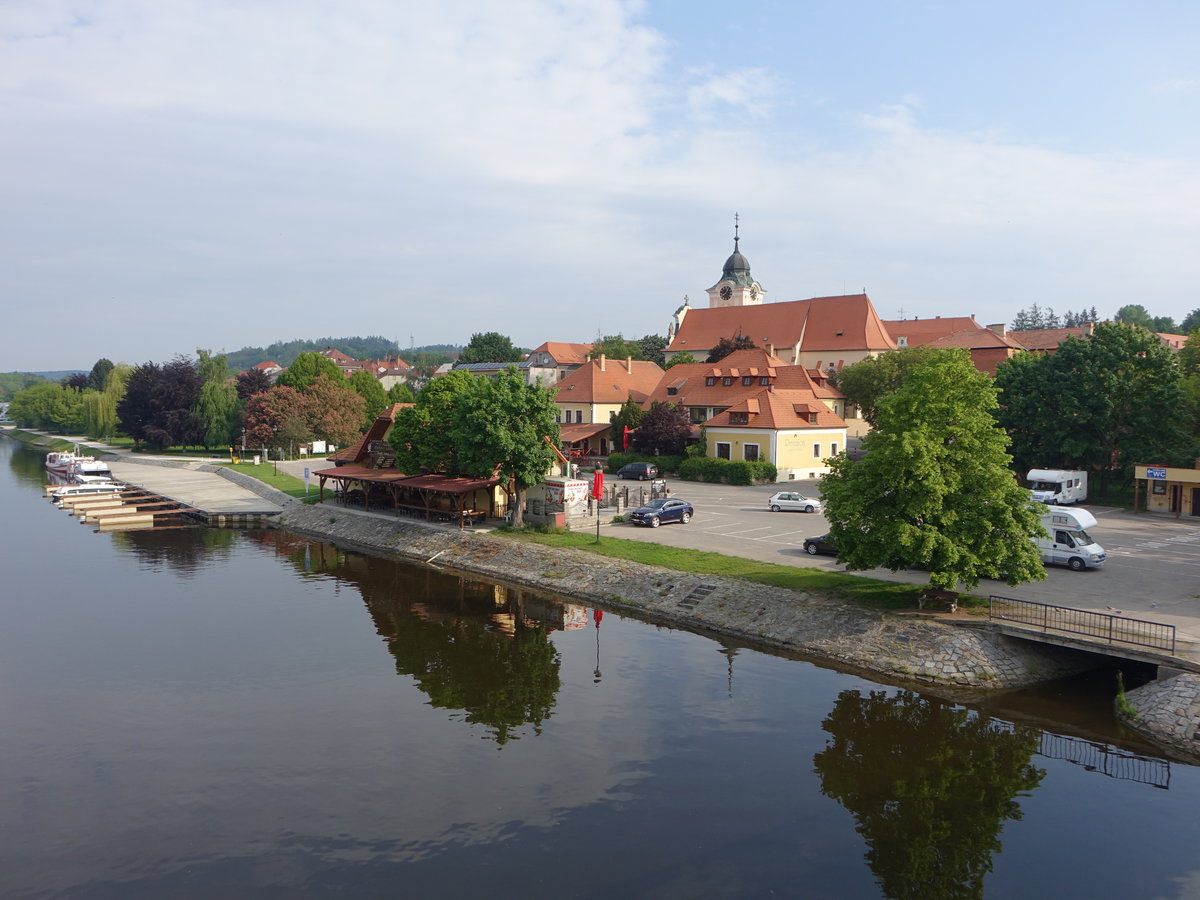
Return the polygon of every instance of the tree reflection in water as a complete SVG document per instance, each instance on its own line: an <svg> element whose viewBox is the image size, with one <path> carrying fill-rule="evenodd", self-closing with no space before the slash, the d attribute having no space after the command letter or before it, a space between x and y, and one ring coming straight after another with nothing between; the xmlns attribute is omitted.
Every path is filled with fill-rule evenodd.
<svg viewBox="0 0 1200 900"><path fill-rule="evenodd" d="M865 856L885 895L896 900L983 897L983 879L992 869L992 855L1001 849L999 835L1005 820L1022 818L1016 797L1037 787L1046 773L1029 762L1037 747L1038 731L992 720L966 709L922 697L910 691L871 691L868 695L852 690L842 692L822 726L831 736L825 749L813 757L823 793L841 803L858 820L857 830L870 846Z"/></svg>
<svg viewBox="0 0 1200 900"><path fill-rule="evenodd" d="M490 738L500 745L521 737L525 725L537 734L552 713L560 686L560 655L548 635L570 618L566 605L534 593L473 580L424 567L348 552L279 531L247 532L248 538L290 560L299 572L336 578L341 584L351 584L359 591L380 635L385 638L399 674L411 677L435 707L462 711L465 722L484 726ZM574 606L572 610L586 624L584 609Z"/></svg>

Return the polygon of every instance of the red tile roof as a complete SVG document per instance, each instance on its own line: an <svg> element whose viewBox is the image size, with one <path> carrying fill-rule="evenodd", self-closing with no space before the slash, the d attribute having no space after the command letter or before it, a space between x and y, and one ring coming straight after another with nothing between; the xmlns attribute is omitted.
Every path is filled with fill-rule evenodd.
<svg viewBox="0 0 1200 900"><path fill-rule="evenodd" d="M715 416L705 424L709 427L754 428L780 430L846 428L846 422L833 412L810 392L802 390L773 390L761 387L754 396L746 398ZM744 425L736 425L731 423L731 413L748 413L748 422Z"/></svg>
<svg viewBox="0 0 1200 900"><path fill-rule="evenodd" d="M639 403L645 400L656 387L664 372L657 364L648 361L604 360L597 359L580 366L562 379L555 387L555 401L562 403L622 403L631 397Z"/></svg>
<svg viewBox="0 0 1200 900"><path fill-rule="evenodd" d="M588 361L588 355L595 345L584 343L546 342L530 352L529 356L531 360L537 353L548 353L558 365L581 365Z"/></svg>
<svg viewBox="0 0 1200 900"><path fill-rule="evenodd" d="M1091 326L1067 328L1017 330L1008 332L1008 338L1022 348L1029 350L1052 351L1058 348L1066 339L1073 337L1082 339L1090 336L1092 330Z"/></svg>
<svg viewBox="0 0 1200 900"><path fill-rule="evenodd" d="M810 397L845 398L839 390L823 383L819 388L806 367L789 365L760 349L738 351L715 363L678 364L666 371L644 405L657 401L676 403L688 407L728 407L750 396L756 396L768 386L760 384L763 377L777 390L799 391ZM727 376L733 381L729 386L723 383ZM750 385L743 384L744 379L750 379ZM707 384L710 377L715 381L712 385ZM667 392L673 387L674 394Z"/></svg>
<svg viewBox="0 0 1200 900"><path fill-rule="evenodd" d="M895 348L895 344L885 328L867 294L863 293L757 305L691 309L687 314L667 350L707 354L721 339L742 335L749 338L759 347L774 346L777 351L798 346L802 352L846 352L860 350L878 352Z"/></svg>

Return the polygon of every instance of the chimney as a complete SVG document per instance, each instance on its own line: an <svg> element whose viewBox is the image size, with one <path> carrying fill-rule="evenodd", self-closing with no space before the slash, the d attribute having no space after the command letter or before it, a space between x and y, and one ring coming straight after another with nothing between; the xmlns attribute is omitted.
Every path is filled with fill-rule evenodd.
<svg viewBox="0 0 1200 900"><path fill-rule="evenodd" d="M631 356L627 356L626 365L626 369L628 374L632 375L632 360Z"/></svg>
<svg viewBox="0 0 1200 900"><path fill-rule="evenodd" d="M999 323L997 324L991 324L986 326L987 330L991 331L996 334L1002 337L1006 336L1007 332L1007 327L1006 323Z"/></svg>
<svg viewBox="0 0 1200 900"><path fill-rule="evenodd" d="M773 343L767 343L766 347L767 353L771 356L775 355L774 347Z"/></svg>
<svg viewBox="0 0 1200 900"><path fill-rule="evenodd" d="M604 372L606 368L606 359L604 354L599 354L599 368L601 372Z"/></svg>

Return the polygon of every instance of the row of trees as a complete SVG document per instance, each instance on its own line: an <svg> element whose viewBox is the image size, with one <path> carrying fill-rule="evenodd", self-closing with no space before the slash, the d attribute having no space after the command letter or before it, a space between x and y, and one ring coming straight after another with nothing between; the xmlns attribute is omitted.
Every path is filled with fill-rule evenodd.
<svg viewBox="0 0 1200 900"><path fill-rule="evenodd" d="M1035 303L1016 314L1010 327L1014 331L1076 327L1100 322L1100 318L1095 307L1074 312L1068 311L1061 316L1057 315L1051 307L1041 307ZM1112 321L1141 327L1155 333L1182 334L1187 335L1200 326L1200 308L1193 310L1179 325L1171 316L1153 316L1141 304L1129 304L1119 308Z"/></svg>

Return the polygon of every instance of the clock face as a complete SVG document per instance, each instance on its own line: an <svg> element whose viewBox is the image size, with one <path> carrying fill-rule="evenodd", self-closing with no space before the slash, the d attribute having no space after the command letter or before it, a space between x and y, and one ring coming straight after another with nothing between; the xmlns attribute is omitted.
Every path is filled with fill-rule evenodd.
<svg viewBox="0 0 1200 900"><path fill-rule="evenodd" d="M757 288L752 288L750 294L751 300L757 300L759 296L759 292Z"/></svg>
<svg viewBox="0 0 1200 900"><path fill-rule="evenodd" d="M732 290L730 286L726 285L720 289L720 297L724 300L728 301L732 295Z"/></svg>

